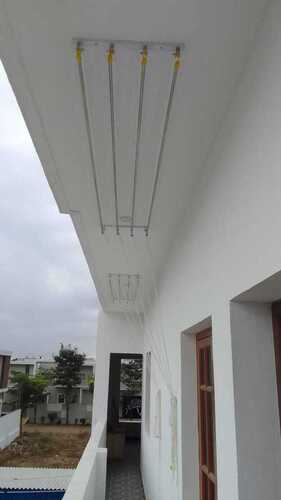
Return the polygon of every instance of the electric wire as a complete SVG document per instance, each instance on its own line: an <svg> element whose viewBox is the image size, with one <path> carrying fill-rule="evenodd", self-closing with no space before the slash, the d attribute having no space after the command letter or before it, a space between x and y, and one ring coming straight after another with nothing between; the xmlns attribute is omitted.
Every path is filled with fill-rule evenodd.
<svg viewBox="0 0 281 500"><path fill-rule="evenodd" d="M162 310L161 302L159 293L154 269L152 269L152 274L151 272L154 291L155 297L155 301L158 305L159 317L159 322L161 330L161 334L160 339L161 337L163 351L167 369L167 371L169 378L171 387L171 391L174 396L175 393L173 379L170 361L169 357L167 344L166 337L166 332L164 316Z"/></svg>
<svg viewBox="0 0 281 500"><path fill-rule="evenodd" d="M166 357L166 351L163 347L163 332L154 333L153 329L148 326L147 315L147 306L143 297L142 293L139 293L138 298L135 304L136 311L138 320L141 325L140 327L142 331L146 332L152 348L152 353L156 361L161 374L166 385L170 393L173 394L173 389L171 383L172 379L171 379L168 361ZM136 243L133 238L133 244L135 246L130 253L124 241L122 235L120 235L119 239L121 243L123 253L126 259L126 263L129 269L131 268L130 263L130 255L136 255L137 253ZM142 309L142 314L139 306L140 305ZM128 243L132 241L132 240L128 240Z"/></svg>
<svg viewBox="0 0 281 500"><path fill-rule="evenodd" d="M173 384L173 380L170 365L164 325L163 316L161 306L160 298L154 269L152 264L153 258L149 244L149 240L147 237L146 242L146 249L144 262L146 259L147 275L151 277L151 286L153 298L152 298L158 305L159 312L158 329L158 341L161 346L162 355L164 360L165 371L167 380L167 384L165 384L169 386L171 394L174 394Z"/></svg>

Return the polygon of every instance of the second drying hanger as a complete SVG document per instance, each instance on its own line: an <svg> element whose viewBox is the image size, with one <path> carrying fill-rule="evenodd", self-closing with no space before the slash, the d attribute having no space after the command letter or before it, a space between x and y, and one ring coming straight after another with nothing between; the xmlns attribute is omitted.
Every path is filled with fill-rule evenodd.
<svg viewBox="0 0 281 500"><path fill-rule="evenodd" d="M75 40L76 48L76 58L78 66L84 114L85 118L91 165L93 173L100 228L103 235L107 227L115 228L118 236L121 228L129 229L132 237L136 229L143 229L147 237L150 229L152 214L156 195L169 121L178 73L180 68L182 45L178 44L164 44L117 41L113 43L105 40L80 39ZM134 163L131 211L128 223L124 224L120 222L118 196L118 168L116 154L116 124L114 94L114 61L116 57L115 50L116 45L120 47L130 45L135 49L140 65L138 104L138 110L136 120L136 130ZM164 120L152 187L150 202L147 211L146 219L142 225L136 225L136 208L137 186L140 150L140 142L142 134L144 91L150 51L157 50L166 51L167 55L171 60L171 78L170 89L165 108ZM89 106L89 98L87 92L87 69L84 57L84 51L89 50L100 43L105 47L105 62L108 67L108 77L112 156L113 180L114 208L114 224L105 224L103 217L100 191L98 182L95 157L94 136L91 124Z"/></svg>

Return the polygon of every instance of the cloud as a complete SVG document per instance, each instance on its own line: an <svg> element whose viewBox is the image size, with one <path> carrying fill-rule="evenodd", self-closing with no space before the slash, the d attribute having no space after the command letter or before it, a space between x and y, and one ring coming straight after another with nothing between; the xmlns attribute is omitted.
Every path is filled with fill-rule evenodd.
<svg viewBox="0 0 281 500"><path fill-rule="evenodd" d="M88 353L94 353L98 302L97 295L78 240L70 218L59 213L21 114L3 68L0 63L0 260L0 348L12 350L16 353L50 353L56 351L60 342L76 344L82 350Z"/></svg>

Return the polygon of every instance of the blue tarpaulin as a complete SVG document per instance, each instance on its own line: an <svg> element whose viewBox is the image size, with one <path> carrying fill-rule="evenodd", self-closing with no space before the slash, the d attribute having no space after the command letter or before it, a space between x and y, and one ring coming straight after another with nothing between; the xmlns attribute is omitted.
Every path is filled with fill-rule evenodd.
<svg viewBox="0 0 281 500"><path fill-rule="evenodd" d="M34 491L30 490L0 490L0 499L7 500L61 500L65 492L63 491L50 491L38 490Z"/></svg>

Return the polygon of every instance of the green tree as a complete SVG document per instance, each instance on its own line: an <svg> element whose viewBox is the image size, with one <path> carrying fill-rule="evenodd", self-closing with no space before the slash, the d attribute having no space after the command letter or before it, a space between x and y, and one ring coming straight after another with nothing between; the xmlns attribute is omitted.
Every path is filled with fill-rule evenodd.
<svg viewBox="0 0 281 500"><path fill-rule="evenodd" d="M54 371L54 384L60 387L65 396L66 412L66 423L69 424L69 409L74 397L74 390L81 382L81 369L85 360L85 354L79 353L77 349L72 347L71 345L67 346L61 345L59 354L53 357L56 363Z"/></svg>
<svg viewBox="0 0 281 500"><path fill-rule="evenodd" d="M88 386L90 394L93 394L94 392L95 376L96 375L90 375L92 376L87 376L85 381Z"/></svg>
<svg viewBox="0 0 281 500"><path fill-rule="evenodd" d="M31 395L31 399L30 404L34 409L34 421L36 424L37 420L37 405L44 402L45 398L47 394L46 389L49 384L49 378L42 372L40 372L31 378L31 383L33 388L33 392Z"/></svg>
<svg viewBox="0 0 281 500"><path fill-rule="evenodd" d="M40 371L39 369L38 374L42 375L48 382L49 387L50 386L54 384L53 383L55 376L55 369L53 368L40 368Z"/></svg>
<svg viewBox="0 0 281 500"><path fill-rule="evenodd" d="M34 418L36 419L37 406L39 402L43 401L45 390L48 384L48 380L42 374L38 374L34 376L30 376L21 372L13 371L11 375L11 380L12 386L11 391L17 394L17 405L21 410L21 427L20 432L22 436L22 420L27 408L32 406L34 409Z"/></svg>
<svg viewBox="0 0 281 500"><path fill-rule="evenodd" d="M136 358L126 361L121 362L121 368L120 377L121 381L131 393L140 393L142 386L142 358Z"/></svg>

